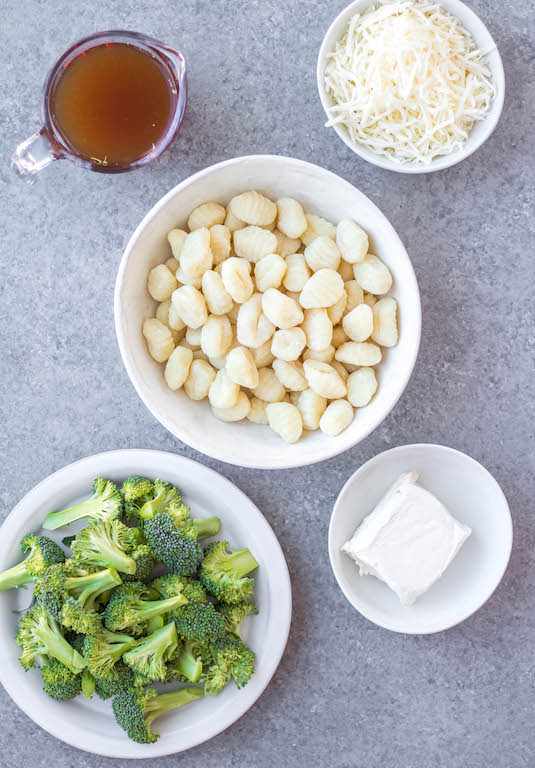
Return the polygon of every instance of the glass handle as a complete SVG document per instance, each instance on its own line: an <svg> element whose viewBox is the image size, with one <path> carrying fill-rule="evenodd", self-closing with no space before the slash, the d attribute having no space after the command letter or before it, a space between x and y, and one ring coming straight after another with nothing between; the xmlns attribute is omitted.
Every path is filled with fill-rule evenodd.
<svg viewBox="0 0 535 768"><path fill-rule="evenodd" d="M11 163L20 179L31 176L40 171L61 156L53 147L48 134L45 128L41 126L41 129L16 147L11 159Z"/></svg>

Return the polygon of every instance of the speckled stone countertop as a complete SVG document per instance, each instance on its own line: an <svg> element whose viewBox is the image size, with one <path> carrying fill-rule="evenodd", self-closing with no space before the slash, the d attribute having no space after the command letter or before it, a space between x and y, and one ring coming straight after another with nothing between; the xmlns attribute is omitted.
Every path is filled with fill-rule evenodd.
<svg viewBox="0 0 535 768"><path fill-rule="evenodd" d="M162 768L183 764L213 768L295 768L522 768L534 765L535 565L534 527L535 465L533 374L535 345L534 190L535 17L533 5L519 0L471 0L470 5L486 22L502 53L507 85L504 114L491 140L461 165L430 175L406 176L383 171L360 160L326 128L315 84L315 60L324 33L345 0L229 0L211 3L206 0L102 0L98 3L4 0L2 7L1 85L0 238L2 317L0 324L0 442L3 480L0 489L2 517L36 483L63 465L90 454L119 447L145 447L177 452L215 468L246 492L271 522L288 560L294 591L294 619L286 653L270 686L249 712L224 733L184 755L159 759ZM423 335L420 355L412 379L397 407L371 437L343 455L311 468L274 473L236 468L207 459L176 441L149 413L130 384L119 355L113 325L113 288L122 249L143 215L168 190L191 173L226 158L259 152L291 155L323 165L353 183L378 205L401 235L416 269L423 301ZM327 529L332 505L343 484L361 463L391 446L421 441L443 443L473 455L497 477L510 503L516 531L512 559L502 584L481 611L455 629L430 637L399 636L376 627L354 611L338 589L327 559ZM38 127L40 88L49 65L72 41L106 27L145 31L181 49L189 62L190 99L183 127L173 147L148 169L112 178L84 172L64 161L48 168L29 186L10 174L9 158L14 146ZM31 722L0 689L0 765L12 768L118 768L128 763L83 753L59 742Z"/></svg>

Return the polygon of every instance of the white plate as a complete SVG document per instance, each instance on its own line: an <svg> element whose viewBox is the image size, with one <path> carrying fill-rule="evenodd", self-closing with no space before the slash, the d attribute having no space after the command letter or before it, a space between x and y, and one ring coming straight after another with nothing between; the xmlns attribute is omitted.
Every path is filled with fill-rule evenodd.
<svg viewBox="0 0 535 768"><path fill-rule="evenodd" d="M474 125L461 149L448 155L435 157L428 166L421 163L398 163L352 140L343 124L338 124L326 130L334 130L339 137L353 152L372 164L394 172L414 174L427 173L453 166L473 153L490 137L498 122L503 108L505 88L505 81L502 60L493 38L481 19L469 7L459 0L436 0L450 14L459 19L470 34L479 49L491 51L486 58L486 62L492 74L492 81L496 89L496 95L485 118ZM363 13L369 8L378 4L376 0L355 0L338 15L329 28L319 51L316 74L317 85L321 101L327 116L329 108L335 103L327 92L324 85L324 74L328 54L334 50L337 41L345 34L350 19L357 13Z"/></svg>
<svg viewBox="0 0 535 768"><path fill-rule="evenodd" d="M507 501L497 482L483 466L465 454L447 447L428 444L417 444L398 447L376 456L358 469L344 486L334 506L329 529L329 553L332 567L341 590L352 605L369 620L389 630L410 634L429 634L452 627L470 616L486 602L500 582L508 563L512 545L512 521ZM472 533L439 581L412 606L403 606L395 595L384 583L369 575L361 576L355 563L340 551L340 547L350 538L362 521L373 509L390 485L402 472L415 471L419 474L419 483L438 498L459 521L470 526Z"/></svg>
<svg viewBox="0 0 535 768"><path fill-rule="evenodd" d="M232 159L204 169L180 184L168 193L149 211L132 236L125 250L118 273L115 291L115 324L120 351L128 374L141 399L161 424L180 440L202 453L235 465L265 469L278 469L302 466L325 460L354 446L378 427L395 405L406 387L414 366L419 348L421 325L421 304L415 275L407 252L389 221L368 198L345 180L321 167L292 158L260 155ZM257 189L275 200L284 195L298 198L307 212L319 214L334 222L348 216L352 217L369 233L372 251L387 264L395 279L391 294L397 299L399 306L400 337L397 346L384 351L383 360L378 367L379 389L370 404L358 410L352 424L337 437L330 437L319 431L305 433L302 439L291 445L285 442L268 427L248 422L226 423L214 418L207 400L196 402L189 400L183 391L172 392L165 383L162 366L152 359L141 331L144 320L155 315L157 304L146 291L147 276L151 268L172 256L166 235L171 228L184 226L191 211L199 204L211 200L225 204L235 195L248 189Z"/></svg>
<svg viewBox="0 0 535 768"><path fill-rule="evenodd" d="M94 477L104 476L118 482L133 474L160 477L178 486L195 517L218 515L223 523L219 538L227 538L234 550L248 546L260 564L255 574L258 616L248 619L244 638L256 653L256 671L246 687L239 691L230 683L218 697L208 697L158 719L154 728L160 732L160 739L153 745L140 745L130 741L114 720L110 701L101 701L96 695L89 702L81 696L69 702L56 702L42 693L39 670L24 671L18 660L18 648L13 639L18 618L11 611L29 605L31 592L20 589L0 593L0 680L11 697L30 718L60 740L89 752L117 758L151 758L180 752L207 740L224 730L248 710L264 690L276 670L286 645L291 619L291 587L285 558L273 531L261 513L248 498L225 478L198 463L169 453L144 450L122 450L95 455L74 463L53 474L30 491L8 516L1 529L0 542L0 571L19 562L19 542L26 533L37 531L46 514L78 502L88 495ZM65 534L65 528L50 534L60 541Z"/></svg>

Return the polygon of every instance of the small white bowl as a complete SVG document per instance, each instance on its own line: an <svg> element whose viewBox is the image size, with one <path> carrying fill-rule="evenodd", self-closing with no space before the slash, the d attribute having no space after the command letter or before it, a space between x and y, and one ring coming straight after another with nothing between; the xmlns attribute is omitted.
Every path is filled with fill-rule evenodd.
<svg viewBox="0 0 535 768"><path fill-rule="evenodd" d="M290 579L284 555L272 529L257 507L234 485L217 473L198 463L170 453L147 450L119 450L88 457L63 468L42 481L21 500L2 525L0 540L0 572L20 561L20 541L28 532L38 532L46 514L79 502L88 497L94 477L105 476L120 484L130 474L162 478L179 487L194 517L220 516L222 528L219 537L229 541L233 549L249 547L260 565L254 573L258 616L246 619L245 640L256 653L255 672L242 691L230 684L218 697L207 696L197 702L158 718L154 727L161 735L157 743L141 745L131 741L115 722L110 700L102 701L95 695L88 701L82 695L69 702L53 701L42 691L40 671L36 668L26 672L18 660L20 650L13 640L18 618L13 612L29 606L31 590L10 590L0 594L0 681L13 700L31 719L58 739L85 751L114 758L149 759L184 751L213 737L232 724L248 710L266 688L278 665L285 648L290 627L292 606ZM57 531L44 533L60 543L63 536L78 531L83 525L79 523Z"/></svg>
<svg viewBox="0 0 535 768"><path fill-rule="evenodd" d="M507 501L498 483L480 463L458 451L441 445L418 444L398 447L380 454L362 465L345 484L334 506L329 529L329 552L331 564L340 588L353 607L373 623L390 630L408 634L430 634L450 628L468 618L488 600L500 582L509 561L512 544L512 521ZM419 483L444 503L454 517L472 529L471 534L441 578L411 606L403 606L393 592L382 582L370 575L360 576L357 565L339 549L351 536L398 476L408 470L419 473Z"/></svg>
<svg viewBox="0 0 535 768"><path fill-rule="evenodd" d="M428 165L420 163L398 163L363 146L354 142L350 137L344 125L339 124L327 129L335 131L342 140L353 152L374 165L395 172L413 174L427 173L453 166L469 156L485 142L495 129L503 109L505 86L503 64L498 50L492 36L479 17L467 6L459 0L437 0L438 4L452 15L457 17L471 35L477 47L483 50L493 49L485 59L492 74L492 81L496 89L496 95L484 120L475 123L466 141L461 149L449 155L437 157ZM328 117L328 108L336 104L327 92L324 85L324 74L328 54L334 51L337 42L344 34L351 18L357 13L363 13L370 7L377 4L377 0L355 0L338 15L329 28L325 36L319 52L316 75L319 94L323 106Z"/></svg>
<svg viewBox="0 0 535 768"><path fill-rule="evenodd" d="M266 469L279 469L308 465L334 456L352 447L372 432L385 418L399 399L411 375L419 349L421 326L421 310L419 292L411 262L403 245L388 220L368 198L346 181L321 167L291 158L275 156L250 156L226 161L203 170L181 183L161 199L147 214L130 239L119 267L115 292L115 325L122 358L133 385L149 410L175 437L204 454L235 465ZM151 358L141 331L144 319L154 316L158 304L147 293L146 284L149 270L171 256L166 234L174 227L184 226L191 210L202 202L211 201L227 204L233 196L248 189L258 189L275 200L282 196L296 197L308 212L319 214L334 222L348 216L352 217L369 233L372 250L389 266L394 278L393 295L399 303L400 339L397 346L386 351L379 368L379 386L376 396L366 408L359 409L352 424L336 438L328 437L319 431L306 433L298 443L289 445L267 427L249 422L225 423L214 417L207 401L195 402L188 399L183 391L172 392L163 379L163 367Z"/></svg>

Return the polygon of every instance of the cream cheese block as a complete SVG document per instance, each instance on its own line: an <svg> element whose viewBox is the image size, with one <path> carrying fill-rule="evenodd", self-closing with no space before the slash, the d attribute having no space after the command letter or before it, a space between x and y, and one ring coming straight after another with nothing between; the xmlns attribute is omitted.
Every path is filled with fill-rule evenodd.
<svg viewBox="0 0 535 768"><path fill-rule="evenodd" d="M340 550L353 559L359 567L361 575L370 574L385 582L395 593L403 605L411 605L441 577L471 532L469 527L457 521L435 496L417 484L418 474L413 471L401 475L389 489L374 509L364 520L350 540Z"/></svg>

